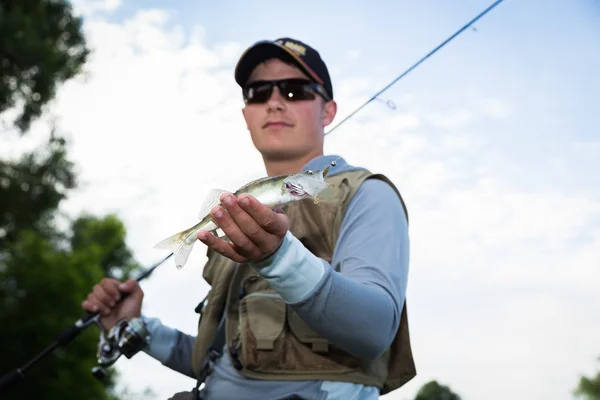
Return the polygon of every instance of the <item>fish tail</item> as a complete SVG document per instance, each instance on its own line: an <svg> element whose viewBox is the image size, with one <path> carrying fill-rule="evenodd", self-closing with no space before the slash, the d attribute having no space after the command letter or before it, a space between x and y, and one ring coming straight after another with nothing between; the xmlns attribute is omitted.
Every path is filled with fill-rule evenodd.
<svg viewBox="0 0 600 400"><path fill-rule="evenodd" d="M181 269L186 263L193 248L195 241L188 243L185 239L183 232L181 232L176 234L162 240L155 245L154 248L170 250L173 253L177 269Z"/></svg>

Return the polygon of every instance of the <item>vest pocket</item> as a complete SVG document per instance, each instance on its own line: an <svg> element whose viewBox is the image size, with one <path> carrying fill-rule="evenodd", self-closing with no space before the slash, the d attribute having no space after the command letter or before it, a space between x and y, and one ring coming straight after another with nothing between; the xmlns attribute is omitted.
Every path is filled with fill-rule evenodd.
<svg viewBox="0 0 600 400"><path fill-rule="evenodd" d="M313 352L320 353L329 353L329 342L324 338L320 336L304 322L301 318L292 308L288 306L288 323L291 331L293 332L300 342L311 346Z"/></svg>
<svg viewBox="0 0 600 400"><path fill-rule="evenodd" d="M325 372L332 373L346 373L361 366L361 361L353 357L329 344L327 340L321 337L308 326L283 300L278 294L271 289L267 289L245 295L239 302L239 342L234 344L241 363L250 371L275 374L292 373L296 374Z"/></svg>
<svg viewBox="0 0 600 400"><path fill-rule="evenodd" d="M325 338L321 336L310 327L296 312L293 308L287 305L287 325L290 331L289 335L294 346L294 351L296 358L300 363L301 371L314 372L319 371L323 372L341 374L351 372L362 367L362 362L357 358L341 350L334 346Z"/></svg>
<svg viewBox="0 0 600 400"><path fill-rule="evenodd" d="M278 369L280 362L281 352L284 347L283 340L286 317L286 304L278 294L266 292L256 292L247 295L240 300L239 317L241 345L240 354L242 363L250 370L261 371L272 371Z"/></svg>

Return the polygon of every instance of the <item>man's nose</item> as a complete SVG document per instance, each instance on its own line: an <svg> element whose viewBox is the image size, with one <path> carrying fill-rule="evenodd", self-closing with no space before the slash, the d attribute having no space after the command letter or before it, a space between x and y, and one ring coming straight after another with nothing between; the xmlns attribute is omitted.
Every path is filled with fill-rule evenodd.
<svg viewBox="0 0 600 400"><path fill-rule="evenodd" d="M285 101L283 97L279 91L279 87L274 87L274 88L270 97L268 101L268 105L269 109L277 110L281 110L285 109Z"/></svg>

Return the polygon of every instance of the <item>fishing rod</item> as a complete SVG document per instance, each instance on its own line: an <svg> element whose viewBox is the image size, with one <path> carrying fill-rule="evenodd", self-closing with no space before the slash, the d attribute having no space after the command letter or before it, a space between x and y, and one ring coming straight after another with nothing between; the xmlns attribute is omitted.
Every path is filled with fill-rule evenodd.
<svg viewBox="0 0 600 400"><path fill-rule="evenodd" d="M327 132L326 131L325 135L329 134L357 113L368 104L375 100L384 92L417 67L435 53L467 29L474 23L502 2L504 0L497 0L487 8L466 24L431 51L400 75L369 99ZM391 108L389 101L385 103ZM331 164L335 166L335 161Z"/></svg>
<svg viewBox="0 0 600 400"><path fill-rule="evenodd" d="M25 372L57 348L66 345L79 335L83 330L94 323L99 324L100 312L92 313L88 312L86 315L78 320L62 332L53 343L21 367L10 372L0 379L0 391L8 387L19 379L25 378ZM466 24L409 68L397 77L327 132L324 135L328 135L352 117L371 102L378 99L379 96L438 51L458 36L467 29L474 23L502 2L504 0L497 0L491 5ZM162 260L154 265L142 274L137 280L139 282L149 276L156 268L162 264L174 254L172 252ZM119 302L126 298L128 294L124 292ZM335 160L331 163L335 167ZM386 103L391 107L389 102Z"/></svg>
<svg viewBox="0 0 600 400"><path fill-rule="evenodd" d="M21 367L10 372L0 379L0 391L7 388L18 380L24 378L27 370L36 364L42 359L60 346L65 346L80 334L86 328L94 323L99 324L100 312L93 313L89 311L86 315L78 320L62 332L58 336L54 342ZM174 254L172 253L148 269L136 279L139 282L146 278L159 266L169 259ZM121 298L117 304L129 295L129 293L122 293ZM95 375L97 370L95 367L93 371Z"/></svg>

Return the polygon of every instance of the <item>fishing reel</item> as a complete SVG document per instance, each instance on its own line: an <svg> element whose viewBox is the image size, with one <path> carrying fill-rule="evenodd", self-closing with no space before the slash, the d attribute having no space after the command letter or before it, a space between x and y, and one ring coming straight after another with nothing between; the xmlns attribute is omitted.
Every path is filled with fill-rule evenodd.
<svg viewBox="0 0 600 400"><path fill-rule="evenodd" d="M122 319L111 329L106 333L101 327L97 353L98 361L98 365L92 368L92 372L95 377L102 380L106 375L106 368L112 365L123 355L128 359L132 357L146 346L150 340L150 335L143 321L139 318L134 318L130 320Z"/></svg>

